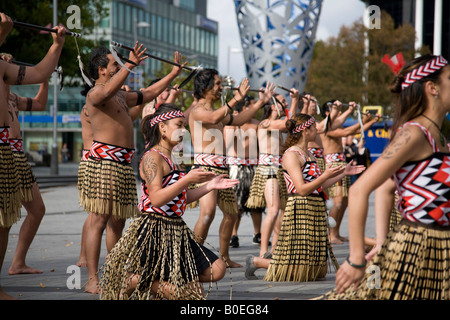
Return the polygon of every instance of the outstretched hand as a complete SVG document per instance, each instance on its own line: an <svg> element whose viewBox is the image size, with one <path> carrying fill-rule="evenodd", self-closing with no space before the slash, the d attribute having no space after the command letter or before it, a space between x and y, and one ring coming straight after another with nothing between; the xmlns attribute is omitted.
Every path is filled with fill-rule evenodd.
<svg viewBox="0 0 450 320"><path fill-rule="evenodd" d="M148 58L148 56L143 54L146 52L147 48L143 48L143 44L138 44L140 43L136 41L133 51L130 51L129 56L129 60L134 62L137 66L138 65L144 60Z"/></svg>
<svg viewBox="0 0 450 320"><path fill-rule="evenodd" d="M198 168L190 170L186 176L186 178L190 179L191 183L198 184L207 182L216 177L216 173L209 171L204 171L203 168Z"/></svg>
<svg viewBox="0 0 450 320"><path fill-rule="evenodd" d="M235 98L237 102L243 101L247 93L250 88L249 84L248 86L249 80L246 78L244 78L242 82L240 84L238 88L239 89L235 91L234 98Z"/></svg>
<svg viewBox="0 0 450 320"><path fill-rule="evenodd" d="M275 85L272 83L267 82L265 89L262 88L261 90L262 92L259 93L259 99L264 102L264 104L268 103L273 96L274 94L275 89ZM263 89L264 91L262 91Z"/></svg>
<svg viewBox="0 0 450 320"><path fill-rule="evenodd" d="M182 56L177 50L174 54L174 62L179 65L174 65L172 70L175 74L177 76L181 73L184 67L186 66L187 62L181 64L181 60Z"/></svg>
<svg viewBox="0 0 450 320"><path fill-rule="evenodd" d="M332 178L337 176L341 174L345 171L346 167L347 166L341 165L337 165L339 166L327 167L325 170L323 174L326 175L328 175L328 178Z"/></svg>
<svg viewBox="0 0 450 320"><path fill-rule="evenodd" d="M239 183L239 180L235 179L231 179L227 178L227 174L223 174L218 176L217 176L208 183L208 189L212 190L221 189L226 189L234 187L235 185Z"/></svg>
<svg viewBox="0 0 450 320"><path fill-rule="evenodd" d="M347 175L355 175L360 173L364 171L367 168L363 165L354 165L354 160L352 160L345 168L345 169L344 173Z"/></svg>

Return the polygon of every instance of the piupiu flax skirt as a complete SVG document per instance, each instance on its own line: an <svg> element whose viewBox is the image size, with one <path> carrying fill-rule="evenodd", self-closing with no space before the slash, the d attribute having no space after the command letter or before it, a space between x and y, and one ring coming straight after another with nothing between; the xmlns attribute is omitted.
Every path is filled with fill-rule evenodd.
<svg viewBox="0 0 450 320"><path fill-rule="evenodd" d="M445 228L421 224L403 220L388 235L379 253L373 258L373 262L367 266L365 276L355 291L352 286L340 295L334 290L316 299L351 300L450 300L450 227Z"/></svg>
<svg viewBox="0 0 450 320"><path fill-rule="evenodd" d="M280 198L280 209L283 210L285 209L287 198L287 192L286 183L284 179L283 172L282 168L268 165L258 165L256 169L250 190L249 198L246 203L246 207L253 209L264 209L267 207L265 197L265 190L267 181L271 179L277 179L279 188L279 194L274 194L271 196Z"/></svg>
<svg viewBox="0 0 450 320"><path fill-rule="evenodd" d="M13 155L17 170L17 178L19 182L19 187L22 194L22 198L24 202L29 202L33 200L33 196L32 191L33 185L36 181L35 177L31 169L31 167L26 156L24 152L18 151L13 151Z"/></svg>
<svg viewBox="0 0 450 320"><path fill-rule="evenodd" d="M85 173L87 162L87 160L81 160L79 164L78 171L77 175L78 173L77 187L79 194L79 201L81 205L82 199L82 191L83 181Z"/></svg>
<svg viewBox="0 0 450 320"><path fill-rule="evenodd" d="M322 197L312 195L305 197L297 195L289 195L277 245L275 249L268 269L264 278L265 281L289 281L300 282L313 281L325 277L330 263L337 269L339 266L335 258L330 244L328 238L326 205Z"/></svg>
<svg viewBox="0 0 450 320"><path fill-rule="evenodd" d="M348 197L348 193L350 185L351 185L351 181L349 176L345 176L345 177L334 184L325 190L325 192L330 199L340 196L344 197ZM346 165L348 163L340 161L342 162L331 162L327 164L326 163L326 167L334 167L342 165Z"/></svg>
<svg viewBox="0 0 450 320"><path fill-rule="evenodd" d="M98 214L110 214L121 219L125 219L137 216L139 213L137 206L137 190L135 174L131 164L124 164L109 160L96 160L89 158L85 165L83 182L82 184L80 204L86 212Z"/></svg>
<svg viewBox="0 0 450 320"><path fill-rule="evenodd" d="M11 148L10 143L0 144L0 227L8 228L20 220L21 216L22 196L18 177L18 173Z"/></svg>
<svg viewBox="0 0 450 320"><path fill-rule="evenodd" d="M235 192L233 188L224 189L218 190L218 197L217 204L222 212L233 215L238 215L239 213L238 205L237 204ZM195 169L201 167L204 171L213 172L217 175L228 174L228 168L223 168L208 166L198 165L194 165L192 169ZM191 208L196 208L199 204L199 200L192 202L186 207ZM189 185L189 189L193 189L202 185L200 184L194 184L190 186Z"/></svg>
<svg viewBox="0 0 450 320"><path fill-rule="evenodd" d="M249 197L251 185L254 177L256 166L254 165L250 166L238 165L229 165L229 173L230 179L235 179L240 180L238 184L234 186L234 188L236 195L237 202L239 209L242 213L250 213L251 209L246 206L246 203Z"/></svg>
<svg viewBox="0 0 450 320"><path fill-rule="evenodd" d="M400 211L397 208L396 204L399 198L397 192L394 197L394 205L391 211L389 223L389 230L393 230L396 225L400 223L402 219Z"/></svg>
<svg viewBox="0 0 450 320"><path fill-rule="evenodd" d="M101 269L100 284L101 299L137 299L142 300L163 298L162 290L170 288L171 295L165 298L187 300L204 299L202 286L199 280L199 275L213 264L218 258L214 253L194 240L193 233L181 217L167 217L152 213L146 213L135 219L108 255L105 263ZM131 275L139 275L138 285L129 297L126 293L126 288ZM164 281L156 292L151 291L152 284L156 281Z"/></svg>

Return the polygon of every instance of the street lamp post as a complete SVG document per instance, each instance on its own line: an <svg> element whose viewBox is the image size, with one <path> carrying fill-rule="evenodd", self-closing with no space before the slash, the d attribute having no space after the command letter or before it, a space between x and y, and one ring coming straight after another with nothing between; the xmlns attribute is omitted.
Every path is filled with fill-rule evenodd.
<svg viewBox="0 0 450 320"><path fill-rule="evenodd" d="M230 76L230 59L231 53L242 53L243 51L242 49L238 48L231 48L229 45L228 47L227 64L227 75Z"/></svg>
<svg viewBox="0 0 450 320"><path fill-rule="evenodd" d="M142 21L138 22L136 17L134 20L134 42L133 47L138 40L138 36L137 32L138 28L144 28L152 26L148 23L144 21ZM134 90L137 90L137 74L134 74Z"/></svg>
<svg viewBox="0 0 450 320"><path fill-rule="evenodd" d="M53 112L53 138L51 158L51 169L50 171L52 175L59 175L58 164L58 155L57 132L57 118L58 108L57 85L57 75L55 71L53 74L54 93ZM53 0L53 25L56 26L57 24L57 4L58 6L57 0Z"/></svg>

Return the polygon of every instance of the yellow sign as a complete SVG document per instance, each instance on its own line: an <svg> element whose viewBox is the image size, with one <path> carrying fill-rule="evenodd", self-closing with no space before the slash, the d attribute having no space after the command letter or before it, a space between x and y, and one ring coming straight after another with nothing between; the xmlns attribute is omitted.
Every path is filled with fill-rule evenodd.
<svg viewBox="0 0 450 320"><path fill-rule="evenodd" d="M370 112L372 115L379 114L382 116L383 114L383 107L381 106L364 106L363 109L363 113Z"/></svg>

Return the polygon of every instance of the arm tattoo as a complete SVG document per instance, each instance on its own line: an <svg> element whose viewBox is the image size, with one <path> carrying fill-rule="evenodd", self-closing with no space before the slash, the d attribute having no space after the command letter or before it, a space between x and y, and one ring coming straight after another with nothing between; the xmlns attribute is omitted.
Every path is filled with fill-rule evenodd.
<svg viewBox="0 0 450 320"><path fill-rule="evenodd" d="M381 156L384 159L391 159L395 154L396 153L410 141L411 137L411 133L409 129L408 128L404 128L404 129L400 131L393 141L387 147L383 152Z"/></svg>
<svg viewBox="0 0 450 320"><path fill-rule="evenodd" d="M18 74L17 79L15 85L21 85L24 79L26 71L26 67L24 66L19 66Z"/></svg>
<svg viewBox="0 0 450 320"><path fill-rule="evenodd" d="M158 167L153 157L149 156L147 156L143 164L144 165L143 170L144 168L145 177L147 181L147 184L149 184L153 181L156 176Z"/></svg>

